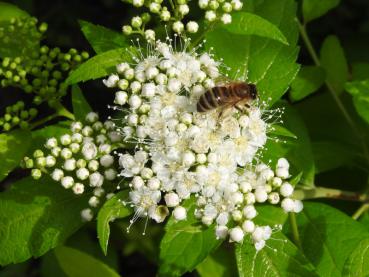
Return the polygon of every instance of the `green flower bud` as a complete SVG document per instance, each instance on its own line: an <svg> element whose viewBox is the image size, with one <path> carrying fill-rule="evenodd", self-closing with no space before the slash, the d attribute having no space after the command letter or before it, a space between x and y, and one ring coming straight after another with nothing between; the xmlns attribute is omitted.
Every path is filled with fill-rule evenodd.
<svg viewBox="0 0 369 277"><path fill-rule="evenodd" d="M12 69L16 69L17 65L15 62L10 63L10 66L8 66Z"/></svg>
<svg viewBox="0 0 369 277"><path fill-rule="evenodd" d="M19 125L21 129L24 129L22 130L27 129L29 128L29 123L25 121L21 121Z"/></svg>
<svg viewBox="0 0 369 277"><path fill-rule="evenodd" d="M23 110L22 112L21 110L20 116L23 120L24 119L28 118L29 114L28 111Z"/></svg>
<svg viewBox="0 0 369 277"><path fill-rule="evenodd" d="M43 151L39 149L38 149L36 150L35 150L33 154L34 158L37 158L45 156L44 155Z"/></svg>
<svg viewBox="0 0 369 277"><path fill-rule="evenodd" d="M47 31L48 26L47 23L42 23L39 27L39 31L43 33Z"/></svg>
<svg viewBox="0 0 369 277"><path fill-rule="evenodd" d="M42 102L42 98L39 96L35 96L33 100L33 102L37 105L41 104Z"/></svg>
<svg viewBox="0 0 369 277"><path fill-rule="evenodd" d="M124 25L122 28L122 32L126 35L131 35L132 31L132 27L128 25Z"/></svg>
<svg viewBox="0 0 369 277"><path fill-rule="evenodd" d="M31 174L32 177L36 180L40 179L42 175L42 174L41 170L37 169L32 169Z"/></svg>
<svg viewBox="0 0 369 277"><path fill-rule="evenodd" d="M12 119L12 123L13 125L17 125L20 121L19 117L18 116L14 116Z"/></svg>
<svg viewBox="0 0 369 277"><path fill-rule="evenodd" d="M23 165L25 168L30 169L34 167L34 163L33 159L29 158L30 157L25 157L23 160Z"/></svg>
<svg viewBox="0 0 369 277"><path fill-rule="evenodd" d="M143 24L144 23L146 23L150 21L151 17L149 13L143 13L141 16Z"/></svg>
<svg viewBox="0 0 369 277"><path fill-rule="evenodd" d="M49 48L46 46L42 46L40 49L40 53L45 54L47 54L49 52Z"/></svg>
<svg viewBox="0 0 369 277"><path fill-rule="evenodd" d="M140 18L142 17L137 16L133 17L131 21L131 25L135 28L140 28L142 24L142 19Z"/></svg>
<svg viewBox="0 0 369 277"><path fill-rule="evenodd" d="M5 121L10 121L12 118L13 117L9 114L5 114L4 117Z"/></svg>
<svg viewBox="0 0 369 277"><path fill-rule="evenodd" d="M29 114L31 117L35 117L38 113L37 109L33 108L32 108L29 110Z"/></svg>
<svg viewBox="0 0 369 277"><path fill-rule="evenodd" d="M46 165L46 158L44 157L40 157L36 159L36 163L38 167L45 167Z"/></svg>
<svg viewBox="0 0 369 277"><path fill-rule="evenodd" d="M9 131L11 129L11 125L9 123L5 123L3 126L4 131Z"/></svg>
<svg viewBox="0 0 369 277"><path fill-rule="evenodd" d="M79 168L83 168L86 167L87 163L86 160L82 159L78 159L80 160L77 160L76 166Z"/></svg>
<svg viewBox="0 0 369 277"><path fill-rule="evenodd" d="M213 0L209 2L209 5L210 9L215 10L219 8L219 4L218 1L214 0Z"/></svg>
<svg viewBox="0 0 369 277"><path fill-rule="evenodd" d="M62 78L62 73L59 71L53 71L52 74L53 78L57 79L58 80Z"/></svg>
<svg viewBox="0 0 369 277"><path fill-rule="evenodd" d="M85 51L84 50L81 54L82 58L84 59L88 59L89 57L89 53Z"/></svg>

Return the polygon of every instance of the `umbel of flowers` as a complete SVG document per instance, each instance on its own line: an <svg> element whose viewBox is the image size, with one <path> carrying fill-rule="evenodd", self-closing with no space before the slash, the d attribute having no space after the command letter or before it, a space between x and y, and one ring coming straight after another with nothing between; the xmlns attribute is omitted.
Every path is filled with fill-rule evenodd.
<svg viewBox="0 0 369 277"><path fill-rule="evenodd" d="M220 116L218 108L201 114L196 111L196 104L199 98L206 90L215 86L220 76L219 68L220 63L207 53L198 54L194 51L187 51L186 44L183 50L174 50L170 43L157 42L150 53L146 57L134 58L135 64L122 63L117 65L117 73L104 80L105 86L118 88L115 99L116 107L125 114L122 126L116 128L123 135L123 141L134 143L136 148L120 154L119 161L121 168L120 176L129 180L131 189L129 203L136 210L132 222L139 217L148 217L160 223L171 213L176 220L185 220L188 212L182 204L184 200L195 197L196 205L195 215L204 225L216 224L216 237L223 238L229 236L231 241L240 242L247 236L251 238L257 250L263 248L272 233L272 226L259 226L253 221L257 215L256 204L268 202L273 205L279 205L287 212L300 212L303 208L301 201L292 199L294 188L289 182L289 164L285 158L280 158L274 169L263 163L257 162L258 152L266 143L269 124L263 120L263 110L255 103L251 103L251 107L241 111L235 108L229 108Z"/></svg>
<svg viewBox="0 0 369 277"><path fill-rule="evenodd" d="M78 121L71 124L70 132L63 135L58 138L52 137L46 141L44 150L39 149L33 152L33 157L25 157L23 164L26 168L32 169L32 177L36 179L41 178L43 174L49 175L54 181L59 182L66 189L72 190L73 194L80 195L87 192L91 196L88 201L88 205L92 208L87 208L82 211L81 215L84 220L91 220L93 217L93 209L99 206L104 202L103 198L111 196L111 181L115 180L117 175L115 161L112 155L113 148L119 145L121 138L119 134L114 130L114 124L110 121L100 122L97 114L92 112L87 114L84 123Z"/></svg>

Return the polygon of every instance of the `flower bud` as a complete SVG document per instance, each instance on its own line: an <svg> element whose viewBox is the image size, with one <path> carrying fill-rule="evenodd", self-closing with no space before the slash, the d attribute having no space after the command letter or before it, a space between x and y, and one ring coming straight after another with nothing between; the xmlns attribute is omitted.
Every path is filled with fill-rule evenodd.
<svg viewBox="0 0 369 277"><path fill-rule="evenodd" d="M238 226L236 227L231 229L229 233L230 237L230 240L235 242L239 242L243 240L244 236L244 234L243 230L239 227Z"/></svg>
<svg viewBox="0 0 369 277"><path fill-rule="evenodd" d="M41 170L37 169L32 169L31 174L32 178L34 178L36 180L40 179L42 175L42 174Z"/></svg>
<svg viewBox="0 0 369 277"><path fill-rule="evenodd" d="M219 239L223 239L227 237L228 233L228 228L225 226L217 226L215 232L216 238Z"/></svg>
<svg viewBox="0 0 369 277"><path fill-rule="evenodd" d="M86 142L88 143L84 143L82 149L82 154L86 160L91 160L95 158L98 152L97 148L95 144L90 142Z"/></svg>
<svg viewBox="0 0 369 277"><path fill-rule="evenodd" d="M45 146L46 148L51 149L57 146L58 145L57 140L56 138L49 138L46 142Z"/></svg>
<svg viewBox="0 0 369 277"><path fill-rule="evenodd" d="M90 160L92 161L89 161L88 165L88 169L91 171L97 171L99 167L99 162L95 160Z"/></svg>
<svg viewBox="0 0 369 277"><path fill-rule="evenodd" d="M180 201L180 200L177 194L173 192L169 192L171 193L167 193L164 197L166 204L169 207L175 207L179 205Z"/></svg>
<svg viewBox="0 0 369 277"><path fill-rule="evenodd" d="M64 175L64 172L60 169L54 169L54 170L51 174L51 178L55 181L60 181L62 177L63 179Z"/></svg>
<svg viewBox="0 0 369 277"><path fill-rule="evenodd" d="M131 25L135 28L140 28L142 24L142 19L140 18L142 17L137 16L133 17L131 21Z"/></svg>
<svg viewBox="0 0 369 277"><path fill-rule="evenodd" d="M104 178L100 173L96 172L92 173L89 177L90 185L92 187L101 187L103 183L104 179Z"/></svg>
<svg viewBox="0 0 369 277"><path fill-rule="evenodd" d="M181 21L178 21L174 22L172 27L173 31L177 33L180 33L184 30L184 26L182 22Z"/></svg>
<svg viewBox="0 0 369 277"><path fill-rule="evenodd" d="M255 225L253 221L249 220L245 220L242 225L243 232L244 230L247 233L252 233L255 229Z"/></svg>
<svg viewBox="0 0 369 277"><path fill-rule="evenodd" d="M198 29L199 29L199 26L197 22L193 21L189 21L186 25L186 28L189 33L197 33Z"/></svg>
<svg viewBox="0 0 369 277"><path fill-rule="evenodd" d="M294 189L292 185L286 182L285 183L284 182L280 188L280 194L285 197L288 197L292 195L294 191Z"/></svg>
<svg viewBox="0 0 369 277"><path fill-rule="evenodd" d="M82 210L81 213L81 218L85 221L91 221L93 218L93 213L91 209L89 208Z"/></svg>
<svg viewBox="0 0 369 277"><path fill-rule="evenodd" d="M75 195L76 194L82 194L84 191L84 185L80 183L75 183L75 184L72 189Z"/></svg>
<svg viewBox="0 0 369 277"><path fill-rule="evenodd" d="M84 168L80 168L76 171L76 175L79 180L86 180L89 176L89 172L86 168L82 167Z"/></svg>
<svg viewBox="0 0 369 277"><path fill-rule="evenodd" d="M117 174L116 170L115 170L112 168L105 170L104 173L105 178L110 181L114 180L117 176Z"/></svg>
<svg viewBox="0 0 369 277"><path fill-rule="evenodd" d="M123 105L127 102L128 96L126 92L124 91L118 91L117 93L116 91L114 103L119 105Z"/></svg>
<svg viewBox="0 0 369 277"><path fill-rule="evenodd" d="M187 212L185 208L181 206L177 206L173 211L173 215L174 219L178 221L185 220L187 217Z"/></svg>
<svg viewBox="0 0 369 277"><path fill-rule="evenodd" d="M67 189L71 188L74 184L74 180L73 178L69 176L66 176L61 178L61 183L63 187Z"/></svg>

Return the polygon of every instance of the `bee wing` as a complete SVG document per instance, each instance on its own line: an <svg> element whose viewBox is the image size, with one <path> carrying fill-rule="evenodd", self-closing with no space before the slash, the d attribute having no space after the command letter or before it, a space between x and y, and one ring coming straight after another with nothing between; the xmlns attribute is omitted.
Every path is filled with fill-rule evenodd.
<svg viewBox="0 0 369 277"><path fill-rule="evenodd" d="M216 85L219 86L225 86L235 81L233 80L227 76L222 75L222 76L217 77L215 80Z"/></svg>

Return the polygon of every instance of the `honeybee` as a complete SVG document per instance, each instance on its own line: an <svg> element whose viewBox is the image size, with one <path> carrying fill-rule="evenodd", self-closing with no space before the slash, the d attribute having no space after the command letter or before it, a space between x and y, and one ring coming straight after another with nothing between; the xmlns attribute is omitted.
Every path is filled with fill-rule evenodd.
<svg viewBox="0 0 369 277"><path fill-rule="evenodd" d="M258 95L256 86L254 84L238 81L234 81L214 87L204 92L200 97L197 103L197 112L206 112L218 108L222 108L223 110L230 107L234 107L239 109L238 104L244 105L248 107L250 102L256 99Z"/></svg>

